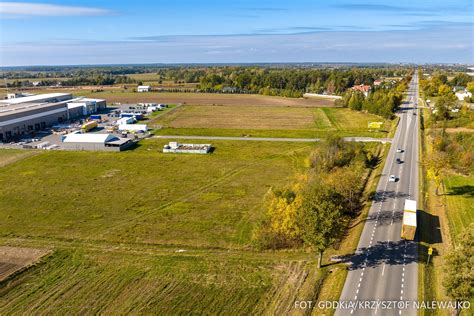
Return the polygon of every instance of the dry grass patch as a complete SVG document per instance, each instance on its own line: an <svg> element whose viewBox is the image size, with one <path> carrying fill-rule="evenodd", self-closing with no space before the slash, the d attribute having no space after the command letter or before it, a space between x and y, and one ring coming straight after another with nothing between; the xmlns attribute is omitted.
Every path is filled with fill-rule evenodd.
<svg viewBox="0 0 474 316"><path fill-rule="evenodd" d="M118 102L126 103L141 102L155 102L175 104L183 103L183 104L206 105L221 105L244 106L254 105L263 106L279 106L284 107L288 106L297 107L329 107L334 106L334 101L329 99L321 98L313 98L309 99L299 98L287 98L275 96L268 96L253 94L225 94L211 93L159 92L141 93L133 92L133 88L125 89L116 86L114 87L101 87L99 88L105 90L101 92L91 92L99 87L84 87L55 89L31 90L28 92L38 93L65 92L80 96L85 96L106 99L109 103Z"/></svg>
<svg viewBox="0 0 474 316"><path fill-rule="evenodd" d="M315 127L315 122L322 122L321 127L330 127L324 119L324 113L316 112L309 108L293 108L279 107L275 108L267 107L261 107L241 106L237 107L227 106L182 106L181 108L166 117L162 122L174 128L232 128L255 129L309 129Z"/></svg>
<svg viewBox="0 0 474 316"><path fill-rule="evenodd" d="M369 121L384 121L380 117L373 115L342 108L315 108L293 107L223 106L208 106L184 105L175 111L154 121L162 126L177 129L181 128L196 129L230 129L253 130L297 130L320 131L354 131L367 132L367 125ZM387 121L386 125L391 125Z"/></svg>
<svg viewBox="0 0 474 316"><path fill-rule="evenodd" d="M39 152L30 150L10 149L1 149L0 152L0 167L6 166L7 165L37 154L39 154Z"/></svg>

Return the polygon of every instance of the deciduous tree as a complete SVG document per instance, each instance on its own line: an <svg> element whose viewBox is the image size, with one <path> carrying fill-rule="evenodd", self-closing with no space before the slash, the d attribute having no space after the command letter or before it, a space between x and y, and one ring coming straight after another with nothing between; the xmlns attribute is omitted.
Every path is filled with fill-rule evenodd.
<svg viewBox="0 0 474 316"><path fill-rule="evenodd" d="M312 248L318 255L318 268L321 267L323 253L334 241L339 235L344 227L343 222L343 208L340 202L340 196L331 188L325 185L318 179L313 179L308 185L304 193L304 199L299 214L299 220L302 230L302 235L304 242Z"/></svg>

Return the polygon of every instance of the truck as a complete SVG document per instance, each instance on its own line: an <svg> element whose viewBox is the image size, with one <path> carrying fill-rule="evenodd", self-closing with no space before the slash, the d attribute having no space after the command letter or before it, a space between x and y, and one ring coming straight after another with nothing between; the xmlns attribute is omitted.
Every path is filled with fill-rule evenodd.
<svg viewBox="0 0 474 316"><path fill-rule="evenodd" d="M407 240L414 240L417 227L417 208L416 201L407 199L405 202L404 206L402 226L401 233L401 238Z"/></svg>
<svg viewBox="0 0 474 316"><path fill-rule="evenodd" d="M107 133L111 133L115 132L118 128L119 127L112 125L108 125L110 126L106 126L106 131Z"/></svg>
<svg viewBox="0 0 474 316"><path fill-rule="evenodd" d="M87 132L99 126L97 121L90 121L85 123L84 123L81 128L81 129L83 132Z"/></svg>
<svg viewBox="0 0 474 316"><path fill-rule="evenodd" d="M89 119L92 120L98 121L100 122L102 120L101 115L90 115Z"/></svg>

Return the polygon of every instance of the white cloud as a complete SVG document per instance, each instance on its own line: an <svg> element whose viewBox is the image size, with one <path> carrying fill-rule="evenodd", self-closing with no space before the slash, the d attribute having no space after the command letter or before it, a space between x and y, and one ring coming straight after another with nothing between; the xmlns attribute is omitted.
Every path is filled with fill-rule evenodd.
<svg viewBox="0 0 474 316"><path fill-rule="evenodd" d="M68 6L43 3L15 2L0 2L0 14L19 16L94 16L111 14L114 12L110 10L92 7Z"/></svg>

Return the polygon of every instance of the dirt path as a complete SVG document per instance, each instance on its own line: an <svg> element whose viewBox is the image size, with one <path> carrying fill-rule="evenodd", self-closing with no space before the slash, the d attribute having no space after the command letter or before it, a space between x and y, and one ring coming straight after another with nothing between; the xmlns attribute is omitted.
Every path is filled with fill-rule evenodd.
<svg viewBox="0 0 474 316"><path fill-rule="evenodd" d="M7 165L32 156L39 154L39 152L35 151L25 150L25 151L18 153L13 154L10 156L4 157L0 157L0 167L3 167Z"/></svg>
<svg viewBox="0 0 474 316"><path fill-rule="evenodd" d="M16 247L0 246L0 281L2 281L12 274L33 264L39 260L42 257L51 252L46 249L22 248Z"/></svg>

